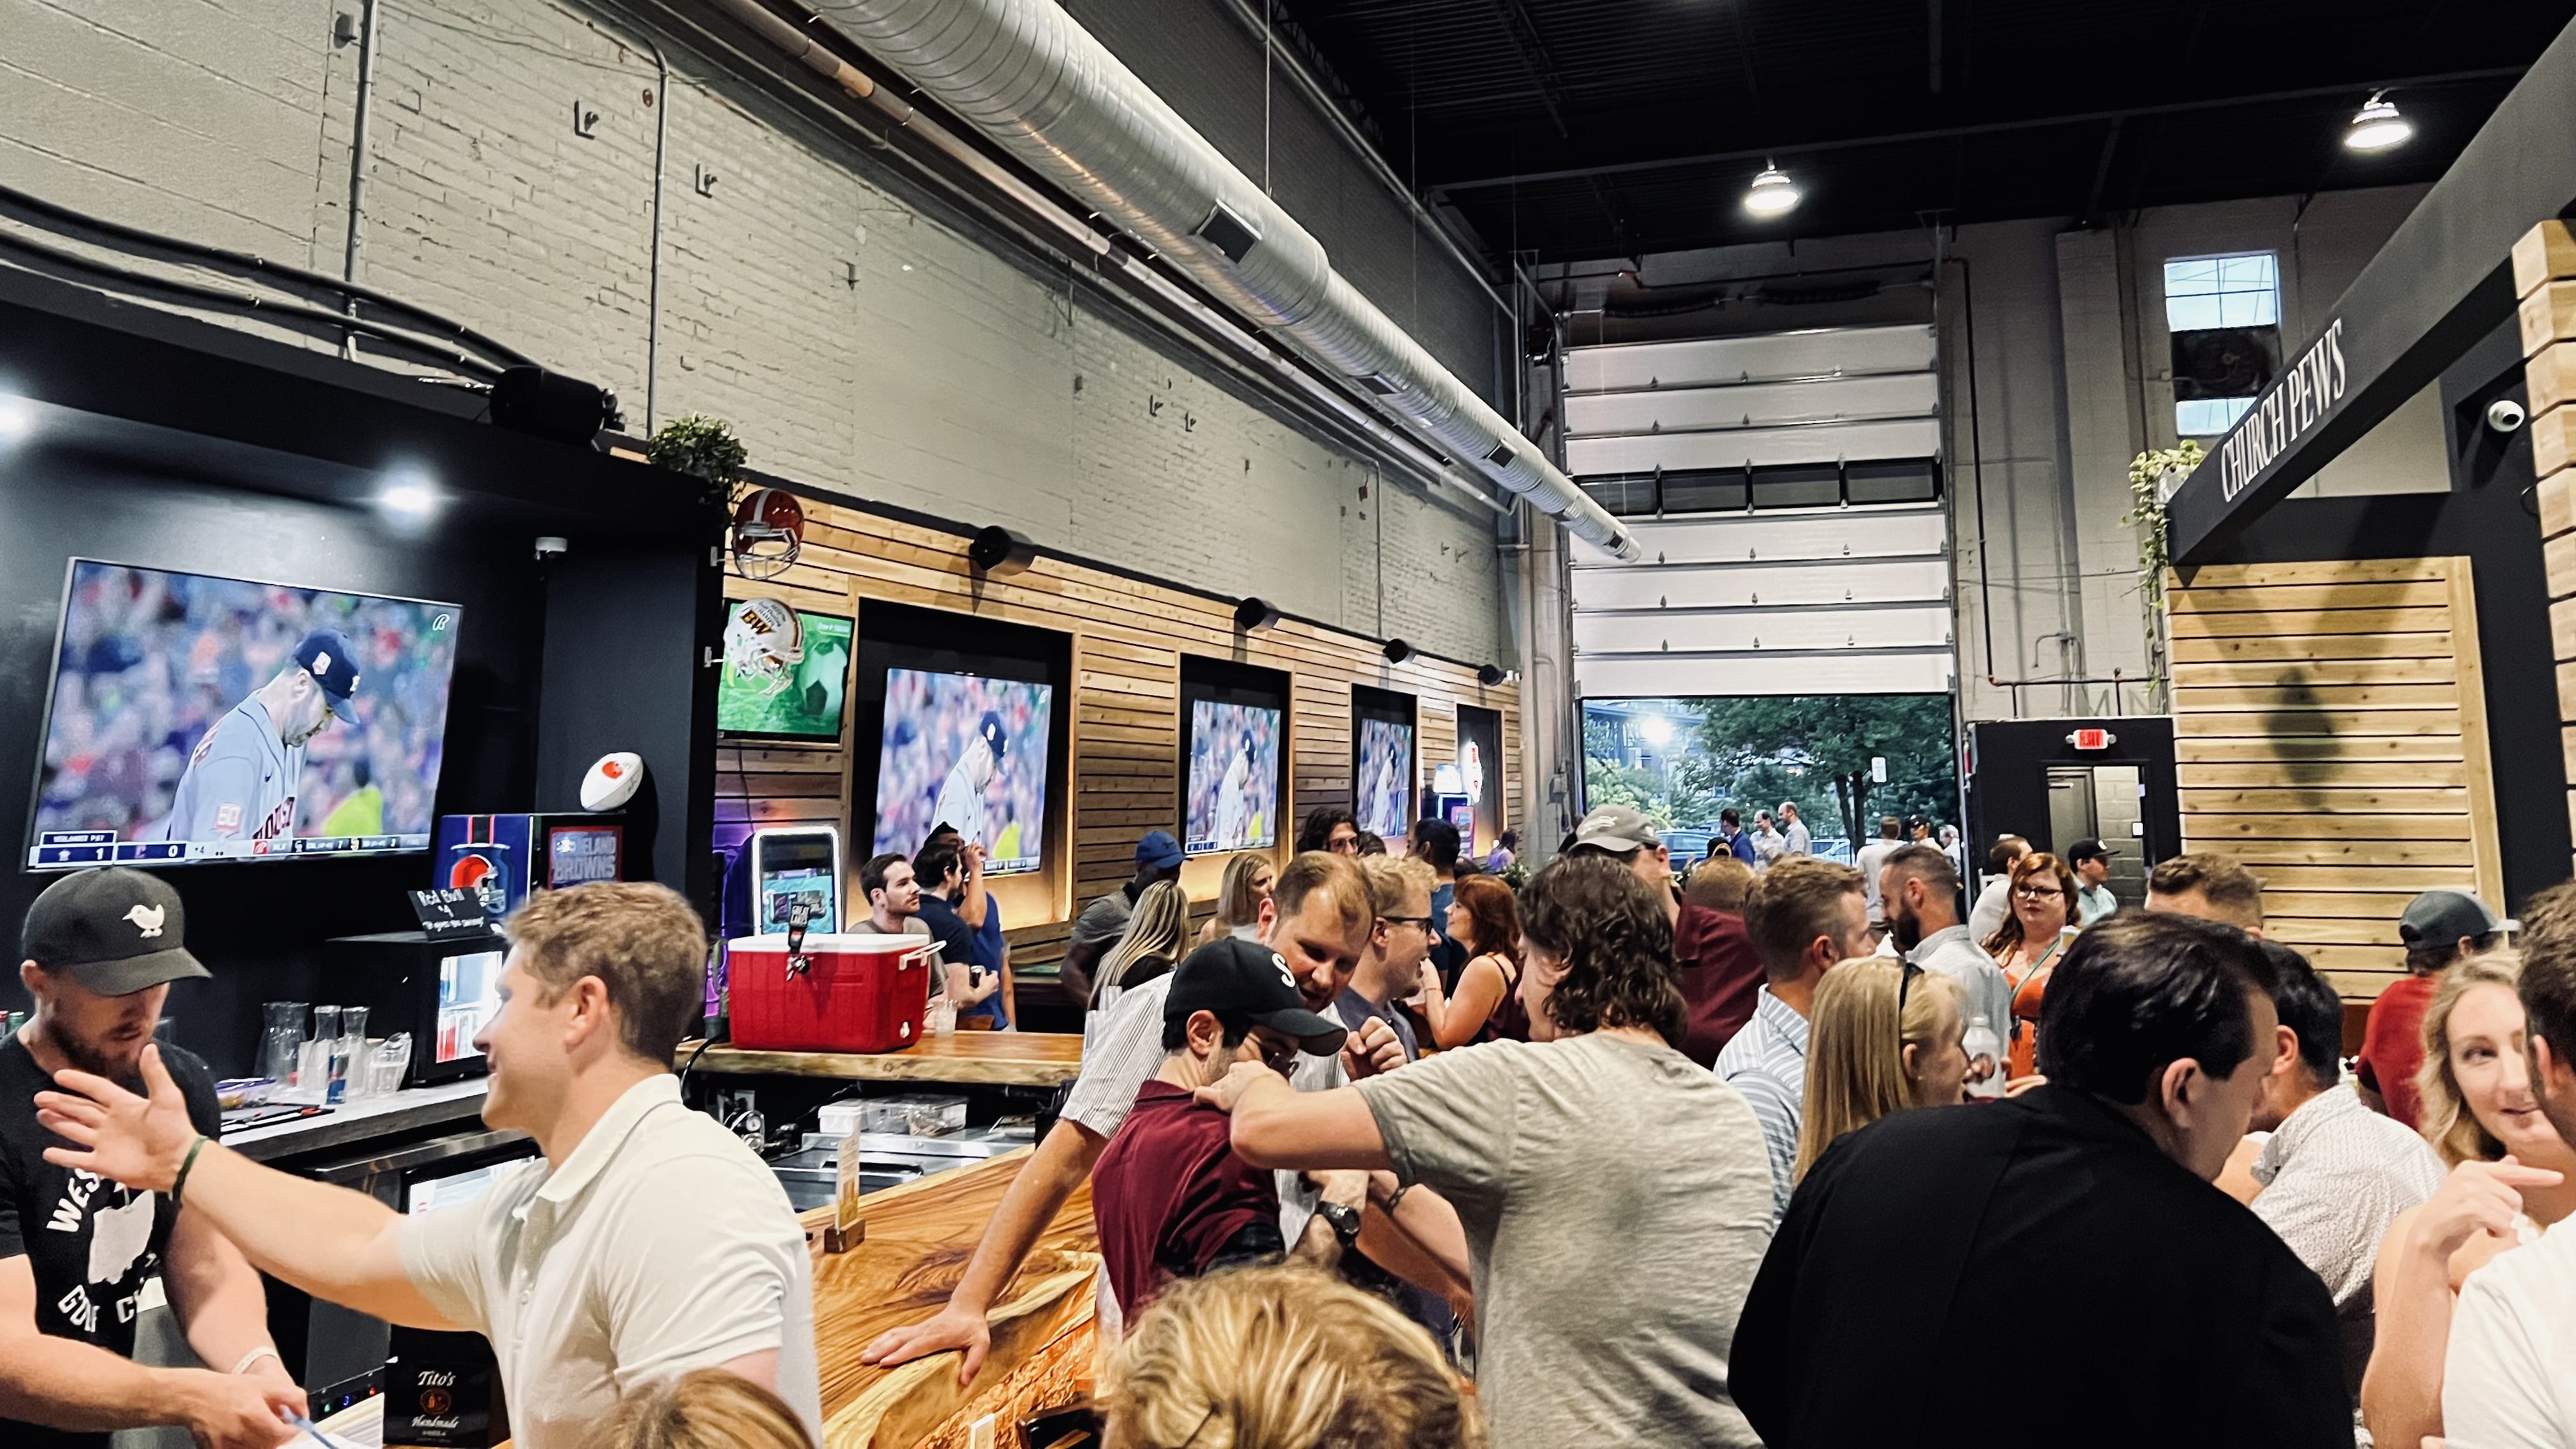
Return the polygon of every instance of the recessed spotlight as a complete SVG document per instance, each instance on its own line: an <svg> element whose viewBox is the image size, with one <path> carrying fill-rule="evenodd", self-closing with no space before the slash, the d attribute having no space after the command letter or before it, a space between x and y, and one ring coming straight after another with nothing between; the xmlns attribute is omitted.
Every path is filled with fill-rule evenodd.
<svg viewBox="0 0 2576 1449"><path fill-rule="evenodd" d="M2354 151L2371 152L2386 150L2402 145L2414 135L2414 126L2381 94L2375 92L2353 117L2343 140L2345 147Z"/></svg>
<svg viewBox="0 0 2576 1449"><path fill-rule="evenodd" d="M1743 208L1757 216L1768 217L1781 215L1795 208L1801 199L1801 191L1788 175L1775 165L1769 165L1754 180L1743 198Z"/></svg>
<svg viewBox="0 0 2576 1449"><path fill-rule="evenodd" d="M403 520L422 520L432 515L445 500L435 488L423 481L412 480L389 484L376 498L377 506L386 513Z"/></svg>

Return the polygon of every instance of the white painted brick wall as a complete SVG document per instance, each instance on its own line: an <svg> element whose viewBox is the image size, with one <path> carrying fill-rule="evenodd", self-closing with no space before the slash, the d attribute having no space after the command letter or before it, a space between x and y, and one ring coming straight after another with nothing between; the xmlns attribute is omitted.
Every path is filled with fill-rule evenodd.
<svg viewBox="0 0 2576 1449"><path fill-rule="evenodd" d="M668 106L657 414L710 413L732 420L760 467L809 485L974 523L1006 523L1049 545L1221 592L1260 594L1293 611L1364 632L1386 632L1467 660L1498 658L1498 575L1489 513L1369 481L1369 468L1239 397L1210 365L950 215L858 142L673 48L670 94L659 94L651 58L578 8L552 0L384 0L360 279L488 332L551 366L616 388L634 427L644 424L655 121ZM356 47L333 47L331 0L0 0L0 181L118 220L337 271L344 237ZM574 134L576 100L599 117L590 138Z"/></svg>

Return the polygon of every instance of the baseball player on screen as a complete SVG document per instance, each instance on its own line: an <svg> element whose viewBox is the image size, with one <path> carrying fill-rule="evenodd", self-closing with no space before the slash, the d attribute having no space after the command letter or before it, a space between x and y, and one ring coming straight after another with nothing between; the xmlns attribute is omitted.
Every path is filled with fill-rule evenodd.
<svg viewBox="0 0 2576 1449"><path fill-rule="evenodd" d="M1241 732L1238 749L1234 752L1220 783L1215 804L1215 835L1218 846L1223 849L1236 849L1248 843L1250 804L1248 797L1251 767L1250 761L1254 748L1252 733L1248 729Z"/></svg>
<svg viewBox="0 0 2576 1449"><path fill-rule="evenodd" d="M350 703L360 681L349 640L337 630L319 629L308 634L295 650L293 661L214 724L197 743L174 794L172 811L164 827L165 839L187 842L267 841L293 838L305 744L337 718L356 724Z"/></svg>
<svg viewBox="0 0 2576 1449"><path fill-rule="evenodd" d="M981 717L975 739L967 744L945 778L937 796L932 819L934 828L944 824L958 831L966 843L984 845L988 817L985 792L998 776L1007 746L1007 736L998 712L988 711Z"/></svg>

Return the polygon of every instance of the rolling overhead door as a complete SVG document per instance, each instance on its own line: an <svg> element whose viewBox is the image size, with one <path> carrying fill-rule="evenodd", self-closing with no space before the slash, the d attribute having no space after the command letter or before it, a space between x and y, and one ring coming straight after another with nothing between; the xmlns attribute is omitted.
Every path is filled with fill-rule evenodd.
<svg viewBox="0 0 2576 1449"><path fill-rule="evenodd" d="M1576 481L1635 531L1645 561L1623 565L1577 543L1573 589L1576 693L1587 698L1692 695L1934 693L1951 689L1955 670L1948 533L1939 459L1939 396L1932 328L1902 325L1572 349L1567 354L1567 460Z"/></svg>

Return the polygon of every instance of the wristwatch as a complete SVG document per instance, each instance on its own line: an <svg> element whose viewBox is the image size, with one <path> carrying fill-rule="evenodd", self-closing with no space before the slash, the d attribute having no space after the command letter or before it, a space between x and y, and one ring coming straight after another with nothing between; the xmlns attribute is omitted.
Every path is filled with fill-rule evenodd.
<svg viewBox="0 0 2576 1449"><path fill-rule="evenodd" d="M1318 1211L1344 1246L1352 1244L1360 1234L1362 1215L1357 1208L1335 1202L1325 1202L1319 1205Z"/></svg>

